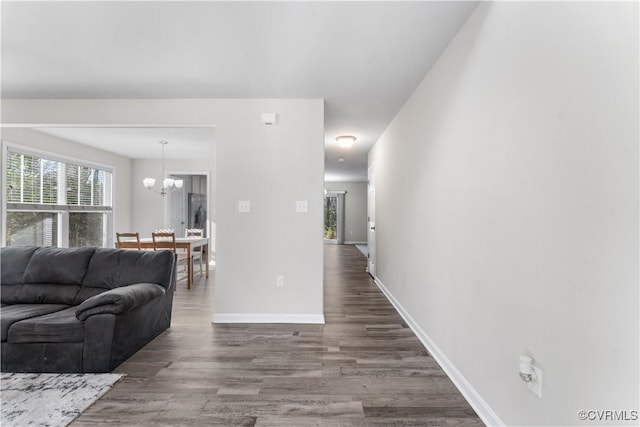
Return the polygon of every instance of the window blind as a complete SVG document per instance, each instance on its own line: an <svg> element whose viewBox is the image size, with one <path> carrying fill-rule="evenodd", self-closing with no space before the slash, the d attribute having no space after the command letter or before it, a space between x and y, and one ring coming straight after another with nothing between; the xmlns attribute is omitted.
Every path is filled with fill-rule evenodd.
<svg viewBox="0 0 640 427"><path fill-rule="evenodd" d="M6 180L7 184L7 204L14 204L66 205L80 207L84 206L101 207L108 211L111 207L111 196L112 176L111 172L88 166L51 160L13 151L9 151L7 158ZM60 187L65 191L57 191Z"/></svg>
<svg viewBox="0 0 640 427"><path fill-rule="evenodd" d="M95 246L108 246L112 244L111 235L113 226L112 203L112 172L90 165L64 161L59 158L50 158L8 147L5 174L6 189L6 203L4 215L6 226L6 245L68 246L72 247Z"/></svg>

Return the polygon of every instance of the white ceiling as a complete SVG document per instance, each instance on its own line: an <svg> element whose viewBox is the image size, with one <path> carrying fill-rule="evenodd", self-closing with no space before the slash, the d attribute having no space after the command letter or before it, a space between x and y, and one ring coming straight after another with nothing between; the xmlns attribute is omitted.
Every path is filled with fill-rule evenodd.
<svg viewBox="0 0 640 427"><path fill-rule="evenodd" d="M12 2L2 1L2 96L6 98L325 98L325 121L326 175L329 180L366 180L366 154L475 7L477 2L446 1L380 2L219 2L207 1L185 2L82 2ZM134 143L117 145L101 131L95 139L86 128L72 138L133 157L142 156ZM342 134L355 135L358 139L355 147L347 151L336 146L334 138Z"/></svg>
<svg viewBox="0 0 640 427"><path fill-rule="evenodd" d="M111 152L134 159L160 159L162 155L162 147L159 142L164 141L169 142L165 147L165 155L167 159L198 159L211 157L215 150L215 128L211 127L125 127L103 127L99 128L87 127L47 127L45 128L36 128L37 131Z"/></svg>

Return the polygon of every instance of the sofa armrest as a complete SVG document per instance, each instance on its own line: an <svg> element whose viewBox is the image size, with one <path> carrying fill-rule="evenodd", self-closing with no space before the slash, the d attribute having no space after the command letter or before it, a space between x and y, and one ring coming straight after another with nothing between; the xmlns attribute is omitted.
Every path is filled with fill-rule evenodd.
<svg viewBox="0 0 640 427"><path fill-rule="evenodd" d="M87 299L78 306L75 313L77 318L81 321L85 321L89 316L97 314L119 314L127 312L165 294L165 289L160 285L149 283L139 283L112 289Z"/></svg>

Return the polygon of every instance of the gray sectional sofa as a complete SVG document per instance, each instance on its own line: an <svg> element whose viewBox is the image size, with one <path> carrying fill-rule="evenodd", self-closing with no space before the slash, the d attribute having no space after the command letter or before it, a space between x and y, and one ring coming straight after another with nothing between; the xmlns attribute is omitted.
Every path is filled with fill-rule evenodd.
<svg viewBox="0 0 640 427"><path fill-rule="evenodd" d="M1 372L109 372L170 326L175 276L175 257L171 251L145 251L93 248L5 247L0 249L0 276Z"/></svg>

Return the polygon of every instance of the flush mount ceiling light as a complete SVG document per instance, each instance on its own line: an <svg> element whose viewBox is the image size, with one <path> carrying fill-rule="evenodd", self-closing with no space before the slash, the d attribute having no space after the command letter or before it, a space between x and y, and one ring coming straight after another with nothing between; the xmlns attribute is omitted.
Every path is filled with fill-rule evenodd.
<svg viewBox="0 0 640 427"><path fill-rule="evenodd" d="M159 191L153 188L155 184L156 179L147 177L143 179L143 185L149 190L153 190L163 196L174 191L183 188L183 180L169 178L165 178L165 146L169 143L166 141L158 141L162 146L162 186Z"/></svg>
<svg viewBox="0 0 640 427"><path fill-rule="evenodd" d="M338 145L344 148L350 148L354 144L356 140L356 136L347 135L344 135L336 137L336 141Z"/></svg>

